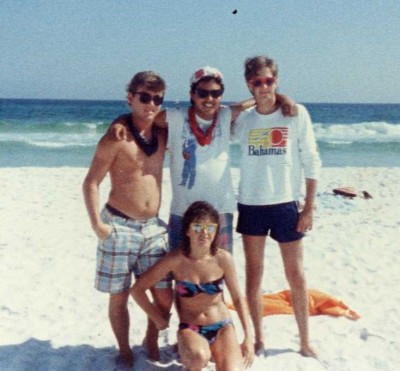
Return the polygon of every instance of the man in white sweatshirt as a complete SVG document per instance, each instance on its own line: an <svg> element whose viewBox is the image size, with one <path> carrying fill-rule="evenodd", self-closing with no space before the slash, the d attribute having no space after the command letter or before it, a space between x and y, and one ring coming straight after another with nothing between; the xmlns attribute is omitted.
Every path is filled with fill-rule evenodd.
<svg viewBox="0 0 400 371"><path fill-rule="evenodd" d="M315 357L316 353L310 346L308 328L308 297L303 267L303 249L302 238L305 232L311 230L313 223L314 202L318 176L321 164L309 114L303 105L298 105L298 115L293 117L283 117L276 95L278 83L278 67L273 60L265 56L259 56L245 60L245 78L249 89L257 104L243 112L237 119L233 128L234 138L240 141L242 150L241 175L239 190L238 207L239 213L237 231L242 234L246 261L246 291L255 332L255 350L257 354L263 354L265 349L264 335L262 331L262 296L261 285L262 281L265 243L268 235L279 243L287 280L290 286L294 311L300 334L300 353L305 356ZM299 212L298 205L304 183L306 190L304 207Z"/></svg>

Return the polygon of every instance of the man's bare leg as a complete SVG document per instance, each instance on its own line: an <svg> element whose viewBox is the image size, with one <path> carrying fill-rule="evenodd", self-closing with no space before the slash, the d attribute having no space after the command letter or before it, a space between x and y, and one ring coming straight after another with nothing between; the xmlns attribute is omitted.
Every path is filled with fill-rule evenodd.
<svg viewBox="0 0 400 371"><path fill-rule="evenodd" d="M265 349L264 336L262 326L263 313L262 296L262 288L261 288L264 266L264 254L266 238L265 236L256 236L242 235L246 262L246 294L248 302L250 314L253 323L255 334L255 351L257 355L263 354Z"/></svg>
<svg viewBox="0 0 400 371"><path fill-rule="evenodd" d="M127 306L129 295L129 291L118 294L111 294L109 301L109 319L115 336L118 344L119 350L119 358L123 364L129 367L132 367L134 362L133 355L129 342L129 324L130 324L128 308Z"/></svg>
<svg viewBox="0 0 400 371"><path fill-rule="evenodd" d="M291 290L292 304L299 331L300 339L300 352L303 356L310 357L317 357L316 351L310 346L309 337L309 331L308 320L309 314L308 299L308 295L303 265L303 247L302 240L298 240L290 243L279 243L286 276Z"/></svg>
<svg viewBox="0 0 400 371"><path fill-rule="evenodd" d="M158 343L158 339L159 331L154 324L149 318L145 337L144 342L147 348L149 358L156 361L160 360L160 356ZM168 317L172 306L173 298L173 293L171 288L160 289L152 288L151 291L154 303L164 314L166 318Z"/></svg>

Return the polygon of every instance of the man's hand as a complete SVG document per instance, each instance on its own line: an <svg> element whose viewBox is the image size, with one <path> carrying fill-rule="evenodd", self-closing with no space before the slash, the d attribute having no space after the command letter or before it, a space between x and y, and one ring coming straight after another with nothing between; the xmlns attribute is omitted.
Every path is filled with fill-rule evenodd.
<svg viewBox="0 0 400 371"><path fill-rule="evenodd" d="M154 322L158 330L162 331L163 330L167 329L169 326L169 322L171 315L171 313L170 312L166 318L161 317Z"/></svg>
<svg viewBox="0 0 400 371"><path fill-rule="evenodd" d="M111 138L118 141L127 140L127 131L126 127L122 124L121 123L117 123L111 125L108 130L108 134L110 137Z"/></svg>
<svg viewBox="0 0 400 371"><path fill-rule="evenodd" d="M290 98L286 96L281 94L277 94L276 97L279 104L280 104L282 113L284 116L293 117L298 115L298 110L295 102Z"/></svg>
<svg viewBox="0 0 400 371"><path fill-rule="evenodd" d="M290 117L294 117L298 115L298 109L296 105L297 104L290 104L286 103L281 105L282 114L285 116Z"/></svg>
<svg viewBox="0 0 400 371"><path fill-rule="evenodd" d="M299 217L299 218L296 230L300 233L304 233L312 230L313 226L313 217L314 207L309 207L311 208L305 208L300 212Z"/></svg>
<svg viewBox="0 0 400 371"><path fill-rule="evenodd" d="M108 130L108 134L111 138L119 141L123 140L127 140L127 127L126 129L127 121L127 115L126 114L122 115L121 115L114 120Z"/></svg>
<svg viewBox="0 0 400 371"><path fill-rule="evenodd" d="M102 223L95 228L94 227L94 231L98 238L102 241L106 240L111 234L112 232L112 226L109 225L104 223Z"/></svg>

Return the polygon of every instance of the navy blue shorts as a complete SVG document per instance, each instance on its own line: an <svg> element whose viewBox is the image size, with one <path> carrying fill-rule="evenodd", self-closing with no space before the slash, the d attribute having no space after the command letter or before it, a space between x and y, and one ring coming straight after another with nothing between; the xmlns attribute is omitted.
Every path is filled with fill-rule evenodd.
<svg viewBox="0 0 400 371"><path fill-rule="evenodd" d="M250 205L246 205L238 203L238 214L237 232L245 235L256 236L269 236L280 243L286 243L296 241L304 237L304 234L296 231L299 214L297 204L294 200L292 202L270 205L263 205L259 206Z"/></svg>

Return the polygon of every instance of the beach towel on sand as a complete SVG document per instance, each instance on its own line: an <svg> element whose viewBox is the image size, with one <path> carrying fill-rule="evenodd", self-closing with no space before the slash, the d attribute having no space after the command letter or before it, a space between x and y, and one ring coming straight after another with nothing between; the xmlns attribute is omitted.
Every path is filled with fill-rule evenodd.
<svg viewBox="0 0 400 371"><path fill-rule="evenodd" d="M343 316L353 320L356 320L360 318L359 314L352 310L340 300L334 297L316 290L308 290L309 296L309 315L320 315ZM263 294L263 316L278 314L293 314L293 308L291 304L291 298L289 289L273 294ZM235 309L233 304L229 304L229 309Z"/></svg>

